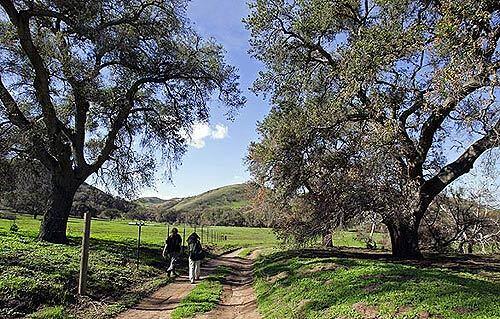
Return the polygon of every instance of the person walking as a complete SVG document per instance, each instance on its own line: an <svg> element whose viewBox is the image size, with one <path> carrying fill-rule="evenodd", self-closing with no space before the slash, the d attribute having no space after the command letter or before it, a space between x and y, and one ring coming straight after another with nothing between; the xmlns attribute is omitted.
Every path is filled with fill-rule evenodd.
<svg viewBox="0 0 500 319"><path fill-rule="evenodd" d="M194 231L187 239L189 250L189 278L191 283L194 284L195 280L199 280L200 276L201 266L201 262L204 258L204 252L200 241L200 237Z"/></svg>
<svg viewBox="0 0 500 319"><path fill-rule="evenodd" d="M170 264L167 270L168 275L170 278L171 272L175 277L177 274L175 271L177 261L181 252L182 237L178 233L178 228L173 228L170 236L166 240L162 255L164 259L170 258Z"/></svg>

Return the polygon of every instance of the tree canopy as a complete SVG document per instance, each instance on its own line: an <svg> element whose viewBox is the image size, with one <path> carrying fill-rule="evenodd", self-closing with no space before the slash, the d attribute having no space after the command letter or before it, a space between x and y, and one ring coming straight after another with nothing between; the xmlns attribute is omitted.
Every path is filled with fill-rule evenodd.
<svg viewBox="0 0 500 319"><path fill-rule="evenodd" d="M500 57L498 42L500 35L500 4L496 1L382 1L258 0L250 3L251 13L245 21L251 33L252 54L266 65L254 87L256 91L272 95L273 111L261 126L261 140L251 148L250 158L260 175L271 177L270 188L278 186L275 181L289 179L297 195L306 186L304 179L297 179L295 173L307 168L302 159L309 159L311 149L320 149L352 159L338 147L357 144L357 151L350 154L365 157L365 161L348 161L342 166L333 167L330 159L320 165L325 185L321 189L346 189L339 186L350 178L350 169L357 167L370 174L359 174L366 183L349 185L378 185L361 211L379 208L391 235L393 254L419 256L418 237L419 225L431 202L445 187L471 170L478 157L500 145L500 109L498 100ZM287 128L272 130L269 122L281 120L274 127L300 121L295 117L304 117L303 124L297 125L292 134L280 134ZM259 157L256 149L268 149L268 154L279 153L269 157ZM334 215L349 211L348 207L330 210ZM345 207L342 197L336 197L333 201ZM290 148L296 151L296 157L290 156ZM284 159L280 162L271 160L280 156Z"/></svg>
<svg viewBox="0 0 500 319"><path fill-rule="evenodd" d="M74 192L90 175L95 174L123 194L130 194L138 187L151 184L159 158L171 165L178 163L186 148L186 134L196 121L206 121L208 117L207 101L217 92L220 100L234 110L244 104L244 100L238 87L236 69L225 62L223 48L214 41L202 39L191 27L186 15L187 0L154 0L44 1L0 0L0 121L15 137L15 146L10 148L11 154L24 153L41 162L51 173L52 203L42 225L42 238L53 241L65 241L65 235L50 235L50 229L61 234L65 229L65 222L55 222L67 218Z"/></svg>

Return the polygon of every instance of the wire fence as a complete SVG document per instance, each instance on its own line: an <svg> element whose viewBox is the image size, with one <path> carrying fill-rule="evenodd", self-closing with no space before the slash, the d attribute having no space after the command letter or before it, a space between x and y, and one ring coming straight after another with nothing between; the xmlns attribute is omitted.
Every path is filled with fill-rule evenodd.
<svg viewBox="0 0 500 319"><path fill-rule="evenodd" d="M177 228L179 233L182 237L183 241L183 246L185 246L187 237L192 233L196 233L200 238L201 243L204 245L216 244L224 242L228 240L228 235L220 231L217 226L195 225L184 225L167 224L167 230L166 239L170 235L173 228Z"/></svg>

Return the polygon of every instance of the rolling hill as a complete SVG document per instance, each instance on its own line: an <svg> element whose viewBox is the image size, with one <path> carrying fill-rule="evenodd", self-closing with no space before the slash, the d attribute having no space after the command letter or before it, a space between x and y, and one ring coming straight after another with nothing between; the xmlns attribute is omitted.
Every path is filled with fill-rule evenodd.
<svg viewBox="0 0 500 319"><path fill-rule="evenodd" d="M255 193L255 187L247 183L230 185L211 190L198 195L184 198L176 198L168 200L152 200L149 198L141 198L133 202L146 210L153 213L155 219L159 221L198 224L225 225L230 226L259 226L260 224L255 217L252 209L251 200Z"/></svg>
<svg viewBox="0 0 500 319"><path fill-rule="evenodd" d="M156 205L161 204L168 201L157 197L143 197L134 201L134 203L141 205L147 206L152 205Z"/></svg>
<svg viewBox="0 0 500 319"><path fill-rule="evenodd" d="M249 205L249 202L251 198L251 187L247 184L234 184L211 190L195 196L182 199L176 204L168 208L169 209L177 211L190 211L211 208L223 208L238 209ZM169 204L164 204L161 206L165 207Z"/></svg>

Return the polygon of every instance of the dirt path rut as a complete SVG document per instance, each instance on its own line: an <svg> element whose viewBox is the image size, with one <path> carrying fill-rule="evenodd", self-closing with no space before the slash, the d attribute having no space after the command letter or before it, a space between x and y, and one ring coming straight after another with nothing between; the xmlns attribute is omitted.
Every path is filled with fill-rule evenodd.
<svg viewBox="0 0 500 319"><path fill-rule="evenodd" d="M253 282L253 260L238 257L240 250L222 257L217 260L218 265L222 265L230 268L231 272L225 279L223 283L223 292L222 299L218 306L212 311L205 314L201 314L195 317L197 319L260 319L261 317L257 310L257 306L256 297L252 286Z"/></svg>
<svg viewBox="0 0 500 319"><path fill-rule="evenodd" d="M256 300L252 287L253 279L253 260L237 257L241 250L235 252L223 255L215 259L209 261L202 266L202 278L208 274L212 273L218 266L223 265L230 268L231 272L223 282L223 292L222 299L218 306L213 311L197 316L196 319L227 319L231 318L260 319L261 317L257 311ZM166 319L170 318L173 311L179 304L179 302L196 286L191 284L186 276L179 276L173 283L161 288L150 296L145 298L137 305L118 315L115 319Z"/></svg>
<svg viewBox="0 0 500 319"><path fill-rule="evenodd" d="M177 307L179 303L194 287L185 276L177 277L175 282L159 289L150 296L145 298L137 305L122 313L115 318L117 319L164 319L169 318L173 310Z"/></svg>

